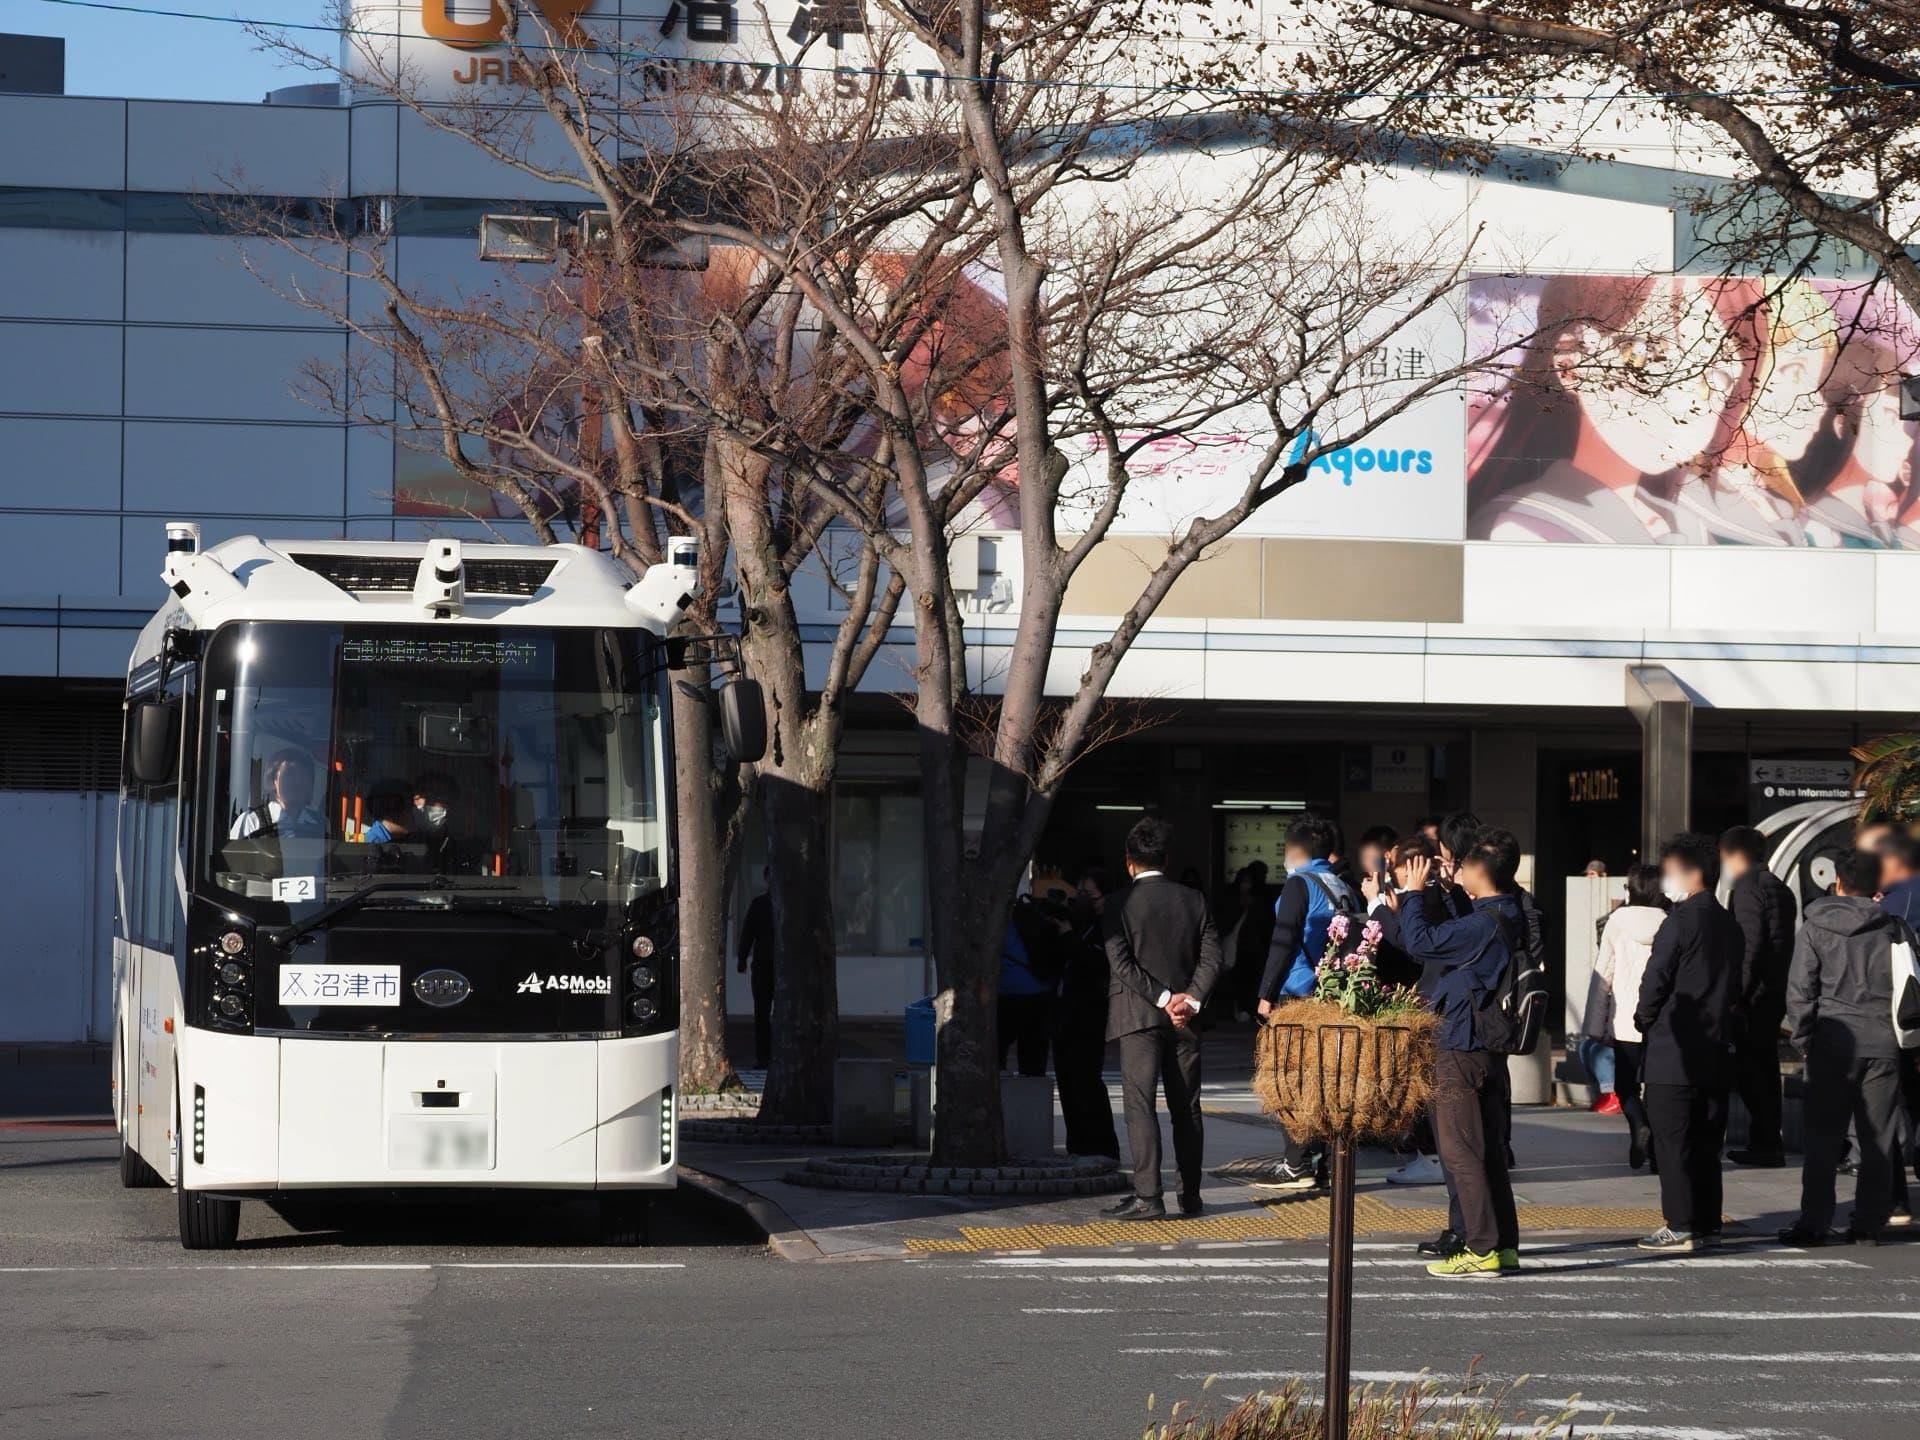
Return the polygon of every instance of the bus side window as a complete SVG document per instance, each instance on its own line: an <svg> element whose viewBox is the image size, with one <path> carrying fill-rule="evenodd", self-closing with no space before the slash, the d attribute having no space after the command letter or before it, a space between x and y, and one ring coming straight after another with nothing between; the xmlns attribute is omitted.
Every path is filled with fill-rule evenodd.
<svg viewBox="0 0 1920 1440"><path fill-rule="evenodd" d="M178 898L175 880L176 849L174 823L177 810L176 792L170 792L162 797L150 797L146 804L146 831L141 864L143 899L143 938L145 943L155 948L172 951Z"/></svg>
<svg viewBox="0 0 1920 1440"><path fill-rule="evenodd" d="M146 802L143 791L130 785L123 793L119 832L119 877L121 885L118 919L120 933L130 942L138 944L141 938L143 890L141 868L142 843L144 839Z"/></svg>

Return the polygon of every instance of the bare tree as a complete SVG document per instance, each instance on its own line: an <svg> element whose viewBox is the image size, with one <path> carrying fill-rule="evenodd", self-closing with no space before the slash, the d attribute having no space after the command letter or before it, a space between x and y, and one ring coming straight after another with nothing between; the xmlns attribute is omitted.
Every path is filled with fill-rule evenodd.
<svg viewBox="0 0 1920 1440"><path fill-rule="evenodd" d="M1717 213L1714 248L1728 271L1799 272L1825 243L1853 248L1913 310L1920 310L1920 268L1908 246L1920 200L1920 163L1913 140L1920 116L1920 7L1908 0L1602 0L1598 3L1458 3L1454 0L1336 0L1300 22L1303 42L1341 58L1322 74L1327 85L1411 61L1423 67L1422 83L1379 101L1381 112L1412 131L1482 141L1510 136L1543 140L1561 154L1614 156L1621 129L1657 118L1683 125L1685 141L1706 153L1710 170L1726 169L1734 183L1701 191L1699 207Z"/></svg>

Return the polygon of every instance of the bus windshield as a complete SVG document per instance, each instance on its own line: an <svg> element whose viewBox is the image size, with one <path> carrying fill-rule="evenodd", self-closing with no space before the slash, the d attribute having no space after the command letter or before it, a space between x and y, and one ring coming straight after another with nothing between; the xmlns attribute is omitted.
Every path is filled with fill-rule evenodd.
<svg viewBox="0 0 1920 1440"><path fill-rule="evenodd" d="M208 894L266 924L293 921L364 889L370 905L456 904L468 892L504 906L610 906L619 909L665 881L670 845L659 693L651 637L637 630L499 626L371 625L246 622L224 627L210 643L202 673L200 876Z"/></svg>

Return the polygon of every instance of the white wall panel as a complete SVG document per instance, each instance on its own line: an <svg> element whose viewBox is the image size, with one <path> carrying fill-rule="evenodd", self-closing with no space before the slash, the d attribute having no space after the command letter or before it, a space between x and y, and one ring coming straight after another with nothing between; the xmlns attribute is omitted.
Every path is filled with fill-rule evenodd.
<svg viewBox="0 0 1920 1440"><path fill-rule="evenodd" d="M1420 704L1424 693L1423 657L1417 653L1357 653L1346 651L1237 650L1214 648L1206 653L1206 697L1213 700L1349 702Z"/></svg>
<svg viewBox="0 0 1920 1440"><path fill-rule="evenodd" d="M1920 664L1878 663L1862 662L1857 667L1857 706L1862 712L1888 711L1912 713L1920 710Z"/></svg>
<svg viewBox="0 0 1920 1440"><path fill-rule="evenodd" d="M312 360L336 368L345 360L343 336L292 332L155 328L128 330L127 411L128 415L215 419L321 421L330 417L295 390L303 385L302 367Z"/></svg>
<svg viewBox="0 0 1920 1440"><path fill-rule="evenodd" d="M17 603L24 598L42 599L63 593L100 593L108 590L117 554L119 522L115 516L17 513L4 517L2 524L8 548L6 565L0 567L0 603Z"/></svg>
<svg viewBox="0 0 1920 1440"><path fill-rule="evenodd" d="M117 509L120 503L121 445L119 421L18 418L0 418L0 508Z"/></svg>
<svg viewBox="0 0 1920 1440"><path fill-rule="evenodd" d="M1920 553L1904 552L1886 552L1875 555L1875 628L1883 634L1920 632Z"/></svg>
<svg viewBox="0 0 1920 1440"><path fill-rule="evenodd" d="M270 515L332 516L342 512L345 434L339 427L127 422L125 506L134 511L181 511Z"/></svg>
<svg viewBox="0 0 1920 1440"><path fill-rule="evenodd" d="M1617 709L1624 706L1625 660L1607 656L1584 657L1513 655L1437 654L1425 658L1425 702L1435 704L1598 706Z"/></svg>
<svg viewBox="0 0 1920 1440"><path fill-rule="evenodd" d="M1779 550L1733 547L1677 548L1672 549L1673 586L1672 625L1679 629L1734 630L1750 634L1777 631L1869 632L1876 629L1875 555L1865 551L1818 553L1806 550Z"/></svg>
<svg viewBox="0 0 1920 1440"><path fill-rule="evenodd" d="M1851 711L1857 707L1856 665L1852 664L1796 661L1702 660L1672 658L1661 660L1684 686L1699 695L1704 703L1718 709L1821 711Z"/></svg>
<svg viewBox="0 0 1920 1440"><path fill-rule="evenodd" d="M1486 225L1477 256L1484 262L1520 272L1591 271L1625 273L1672 267L1673 215L1665 205L1643 205L1574 194L1543 186L1482 182L1473 198L1469 215L1473 225Z"/></svg>
<svg viewBox="0 0 1920 1440"><path fill-rule="evenodd" d="M0 185L120 189L125 185L126 101L60 96L0 95L0 137L8 137L0 147ZM22 143L21 137L34 137L34 143Z"/></svg>
<svg viewBox="0 0 1920 1440"><path fill-rule="evenodd" d="M1666 627L1670 622L1670 550L1657 547L1556 544L1502 544L1470 543L1465 547L1462 618L1467 625L1490 627L1504 624L1605 626L1627 628Z"/></svg>
<svg viewBox="0 0 1920 1440"><path fill-rule="evenodd" d="M123 233L91 230L0 228L0 317L27 318L118 320L122 318Z"/></svg>
<svg viewBox="0 0 1920 1440"><path fill-rule="evenodd" d="M345 281L272 240L185 234L134 233L127 236L127 319L134 321L309 327L328 327L345 299ZM301 293L328 309L319 312L291 297Z"/></svg>
<svg viewBox="0 0 1920 1440"><path fill-rule="evenodd" d="M122 332L120 327L100 324L21 323L0 323L0 411L62 415L112 415L120 413Z"/></svg>
<svg viewBox="0 0 1920 1440"><path fill-rule="evenodd" d="M127 188L135 190L182 191L237 189L241 192L291 196L320 196L345 191L348 163L348 121L345 109L165 101L132 101L128 103Z"/></svg>

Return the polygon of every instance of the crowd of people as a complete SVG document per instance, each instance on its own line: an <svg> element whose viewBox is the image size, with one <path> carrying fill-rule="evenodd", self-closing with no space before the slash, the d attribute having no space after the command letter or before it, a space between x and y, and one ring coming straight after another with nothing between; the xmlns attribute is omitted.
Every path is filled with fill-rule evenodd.
<svg viewBox="0 0 1920 1440"><path fill-rule="evenodd" d="M1134 1191L1106 1213L1119 1220L1164 1217L1157 1096L1165 1089L1184 1215L1201 1214L1200 1031L1224 1015L1263 1019L1310 993L1336 915L1378 921L1375 965L1386 982L1411 987L1438 1018L1434 1103L1393 1183L1445 1182L1450 1202L1448 1228L1419 1247L1436 1277L1496 1275L1519 1267L1507 1053L1483 1033L1487 1000L1514 966L1545 965L1545 926L1540 907L1516 879L1521 847L1513 833L1462 812L1424 819L1404 838L1383 827L1366 831L1349 857L1337 825L1308 813L1286 828L1281 885L1258 862L1241 869L1226 894L1209 904L1192 873L1170 876L1171 828L1149 816L1127 836L1124 884L1099 864L1015 906L1004 947L998 1022L1002 1064L1044 1075L1051 1050L1071 1153L1119 1158L1118 1134L1102 1073L1108 1044L1118 1044ZM1764 836L1739 826L1718 839L1681 834L1626 876L1626 898L1604 920L1579 1052L1608 1091L1598 1108L1625 1118L1629 1167L1658 1173L1663 1225L1638 1243L1650 1252L1691 1253L1723 1239L1722 1164L1783 1167L1781 1034L1805 1062L1805 1154L1800 1215L1780 1236L1791 1244L1877 1243L1888 1228L1909 1223L1904 1147L1920 1119L1920 1051L1901 1051L1891 1014L1894 944L1917 944L1909 927L1920 918L1920 839L1877 825L1836 861L1832 893L1812 900L1799 917L1793 892L1767 869ZM1308 1191L1326 1184L1325 1153L1307 1137L1286 1137L1265 1188ZM1848 1228L1834 1237L1837 1174L1858 1176ZM1725 1154L1730 1098L1739 1094L1749 1119L1745 1145Z"/></svg>

